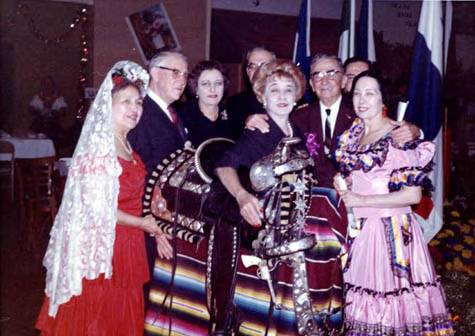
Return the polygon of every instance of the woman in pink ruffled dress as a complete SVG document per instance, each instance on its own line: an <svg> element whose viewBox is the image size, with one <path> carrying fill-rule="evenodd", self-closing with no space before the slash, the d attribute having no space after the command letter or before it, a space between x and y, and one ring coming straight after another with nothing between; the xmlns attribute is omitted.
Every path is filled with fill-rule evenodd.
<svg viewBox="0 0 475 336"><path fill-rule="evenodd" d="M434 152L434 146L432 142L418 140L399 145L389 134L393 127L383 111L385 94L380 78L368 70L355 78L353 90L353 105L358 117L350 129L342 134L335 156L350 188L346 190L341 189L336 176L334 185L348 208L353 208L355 223L349 223L348 238L349 252L343 272L346 305L344 312L346 335L453 335L453 329L442 286L433 266L421 229L410 207L421 200L421 190L433 187L427 175Z"/></svg>

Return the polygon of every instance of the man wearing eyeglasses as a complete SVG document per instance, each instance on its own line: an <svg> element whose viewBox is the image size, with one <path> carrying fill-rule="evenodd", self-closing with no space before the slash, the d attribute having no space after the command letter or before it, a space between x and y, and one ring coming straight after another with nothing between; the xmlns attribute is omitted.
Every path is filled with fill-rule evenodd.
<svg viewBox="0 0 475 336"><path fill-rule="evenodd" d="M188 66L186 57L180 53L166 51L158 54L152 58L149 65L150 81L148 90L143 102L143 114L137 126L129 132L128 138L133 148L145 164L147 172L147 180L157 165L165 158L178 149L183 147L187 138L186 131L181 121L174 111L172 104L180 99L187 82ZM145 236L147 256L151 274L157 253L155 239L146 234ZM149 284L144 287L145 300L147 303Z"/></svg>
<svg viewBox="0 0 475 336"><path fill-rule="evenodd" d="M245 71L248 83L246 90L235 95L229 98L226 107L228 114L232 120L233 128L233 136L236 140L240 136L244 128L246 118L250 115L264 113L264 109L261 103L257 99L252 89L252 79L257 70L262 64L270 62L276 58L275 54L263 47L255 47L247 52L246 57L246 66Z"/></svg>
<svg viewBox="0 0 475 336"><path fill-rule="evenodd" d="M150 62L149 68L150 78L150 82L148 90L143 102L143 114L138 124L129 134L129 140L133 148L139 155L146 166L147 174L147 178L161 161L173 152L182 147L187 138L186 133L181 120L176 114L172 104L180 99L186 86L188 73L188 66L186 57L180 53L167 51L157 54Z"/></svg>

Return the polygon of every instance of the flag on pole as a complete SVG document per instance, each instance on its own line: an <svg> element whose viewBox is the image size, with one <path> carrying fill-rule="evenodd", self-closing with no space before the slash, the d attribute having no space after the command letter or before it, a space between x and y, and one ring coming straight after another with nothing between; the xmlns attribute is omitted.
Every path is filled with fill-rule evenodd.
<svg viewBox="0 0 475 336"><path fill-rule="evenodd" d="M424 231L424 236L427 242L439 231L443 223L443 162L442 139L442 125L443 121L442 100L443 54L443 45L444 41L441 0L423 1L415 42L408 94L409 104L407 108L405 119L417 125L423 130L425 139L435 142L436 150L434 158L434 170L429 174L435 189L432 194L431 198L423 197L416 212Z"/></svg>
<svg viewBox="0 0 475 336"><path fill-rule="evenodd" d="M338 56L344 63L346 59L354 56L354 37L355 33L354 29L355 25L355 0L344 0L342 9L341 24L341 33L339 43L339 47Z"/></svg>
<svg viewBox="0 0 475 336"><path fill-rule="evenodd" d="M372 0L362 0L362 3L358 25L356 45L357 46L356 55L372 62L376 61L374 41L373 26L373 4Z"/></svg>
<svg viewBox="0 0 475 336"><path fill-rule="evenodd" d="M296 34L294 46L293 61L300 69L307 79L307 84L309 80L310 62L311 57L310 54L310 29L311 17L310 0L303 0L301 4L299 16L298 21L298 25ZM307 86L307 88L303 98L302 99L306 102L311 102L311 96Z"/></svg>

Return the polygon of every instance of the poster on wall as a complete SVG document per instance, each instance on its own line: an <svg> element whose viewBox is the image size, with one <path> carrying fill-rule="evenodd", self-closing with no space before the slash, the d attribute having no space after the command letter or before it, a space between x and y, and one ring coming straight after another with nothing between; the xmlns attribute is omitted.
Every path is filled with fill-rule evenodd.
<svg viewBox="0 0 475 336"><path fill-rule="evenodd" d="M148 64L152 57L159 52L164 51L177 51L181 50L180 45L163 4L161 3L139 12L129 15L126 20L143 59Z"/></svg>

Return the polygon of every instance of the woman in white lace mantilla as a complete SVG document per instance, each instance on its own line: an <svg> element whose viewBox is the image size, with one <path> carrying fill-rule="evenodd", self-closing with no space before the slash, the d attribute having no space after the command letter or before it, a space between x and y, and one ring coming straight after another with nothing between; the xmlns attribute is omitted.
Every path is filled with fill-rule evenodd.
<svg viewBox="0 0 475 336"><path fill-rule="evenodd" d="M73 156L62 202L50 234L50 239L43 263L47 270L44 303L35 326L45 335L85 335L96 334L111 335L115 334L142 335L144 323L144 308L142 286L149 278L144 245L144 231L156 237L158 254L162 257L171 258L172 250L166 235L157 226L152 216L141 217L141 202L145 177L144 165L137 154L133 152L126 139L127 133L136 126L142 114L142 99L150 77L143 68L131 61L122 61L115 64L106 76L89 111Z"/></svg>

